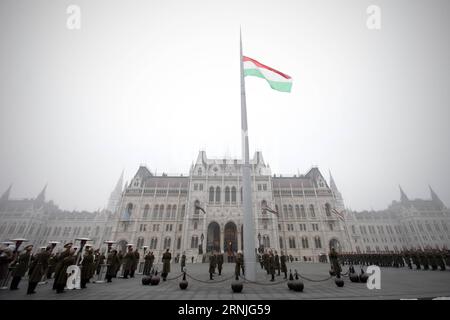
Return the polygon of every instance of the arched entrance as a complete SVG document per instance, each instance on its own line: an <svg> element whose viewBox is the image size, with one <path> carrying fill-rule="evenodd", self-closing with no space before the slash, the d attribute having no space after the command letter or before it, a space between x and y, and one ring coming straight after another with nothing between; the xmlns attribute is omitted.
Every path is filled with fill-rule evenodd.
<svg viewBox="0 0 450 320"><path fill-rule="evenodd" d="M117 242L117 251L119 252L123 252L121 253L125 254L127 250L126 251L127 247L126 247L128 242L125 240L119 240L121 241Z"/></svg>
<svg viewBox="0 0 450 320"><path fill-rule="evenodd" d="M336 239L334 238L330 240L329 244L330 250L333 248L337 251L335 252L341 252L341 247L340 242Z"/></svg>
<svg viewBox="0 0 450 320"><path fill-rule="evenodd" d="M225 225L224 230L224 251L227 256L230 257L234 256L236 252L238 247L237 236L237 229L236 225L233 222L229 222ZM230 263L230 258L228 260Z"/></svg>
<svg viewBox="0 0 450 320"><path fill-rule="evenodd" d="M216 251L220 251L220 227L218 223L216 222L211 222L208 227L207 234L206 252Z"/></svg>

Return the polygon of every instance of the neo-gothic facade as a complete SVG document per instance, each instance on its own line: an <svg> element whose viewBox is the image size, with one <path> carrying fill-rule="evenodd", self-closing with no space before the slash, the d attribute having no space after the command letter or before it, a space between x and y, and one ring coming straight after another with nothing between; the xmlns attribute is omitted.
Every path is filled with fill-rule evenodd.
<svg viewBox="0 0 450 320"><path fill-rule="evenodd" d="M191 168L188 176L153 175L144 165L140 167L130 182L123 187L123 173L112 193L105 210L94 212L72 212L61 210L51 201L45 201L45 187L35 199L10 199L11 186L0 198L0 242L16 238L27 238L35 247L44 246L50 241L60 241L59 249L65 243L81 237L91 238L94 247L105 247L104 240L116 240L120 249L131 243L141 250L144 245L155 253L158 259L167 247L175 255L183 253L200 261L200 252L207 253L213 250L232 253L243 249L242 234L243 225L242 208L242 161L235 159L209 159L202 150ZM364 252L391 251L409 248L450 247L450 212L431 188L431 200L409 200L402 190L400 201L394 201L386 210L357 212L346 210L342 197L331 175L328 183L317 168L313 168L303 175L286 177L273 175L269 166L264 162L261 152L256 152L252 161L252 196L256 230L254 234L256 246L284 252L300 260L317 261L322 254L327 254L331 245L342 251ZM262 209L266 206L278 212L278 216ZM336 212L343 214L343 220Z"/></svg>
<svg viewBox="0 0 450 320"><path fill-rule="evenodd" d="M243 249L242 167L242 161L235 159L209 159L202 150L199 155L188 176L155 176L146 167L141 166L122 194L122 198L114 216L118 223L113 231L114 239L123 246L128 242L140 247L146 245L158 256L167 248L176 255L185 252L187 256L199 257L199 254L213 250L231 254ZM318 169L313 167L306 175L286 177L272 175L270 168L264 161L261 152L256 152L252 161L252 196L256 230L254 231L255 243L261 248L273 248L303 260L317 261L319 256L328 253L330 245L342 250L350 250L350 238L346 236L343 223L333 211L343 212L344 208L343 200L333 180L328 184ZM262 209L267 206L278 212L279 216Z"/></svg>

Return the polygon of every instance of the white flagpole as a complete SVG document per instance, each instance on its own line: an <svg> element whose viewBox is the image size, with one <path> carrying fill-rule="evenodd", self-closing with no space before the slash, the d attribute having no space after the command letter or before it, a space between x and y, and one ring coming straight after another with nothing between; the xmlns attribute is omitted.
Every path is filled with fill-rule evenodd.
<svg viewBox="0 0 450 320"><path fill-rule="evenodd" d="M243 64L242 41L241 30L240 32L240 66L241 88L241 118L242 140L242 155L244 160L243 169L243 176L242 180L243 184L243 210L244 214L243 221L244 256L245 274L246 279L252 281L256 281L256 268L255 241L254 237L255 231L255 224L252 209L251 169L251 166L249 162L249 144L248 137L247 114L246 106L245 85Z"/></svg>

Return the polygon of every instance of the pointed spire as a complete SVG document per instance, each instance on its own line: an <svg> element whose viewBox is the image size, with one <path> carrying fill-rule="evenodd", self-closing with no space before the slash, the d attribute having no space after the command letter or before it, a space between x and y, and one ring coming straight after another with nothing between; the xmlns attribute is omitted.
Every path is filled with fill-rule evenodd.
<svg viewBox="0 0 450 320"><path fill-rule="evenodd" d="M47 186L47 183L42 190L38 195L35 200L36 201L41 202L45 202L45 194Z"/></svg>
<svg viewBox="0 0 450 320"><path fill-rule="evenodd" d="M439 206L444 207L444 204L443 203L438 196L434 191L430 185L429 186L430 192L432 201L433 201L439 205Z"/></svg>
<svg viewBox="0 0 450 320"><path fill-rule="evenodd" d="M329 170L330 182L330 188L332 191L335 197L335 198L342 199L342 196L337 187L333 177L331 173L331 170Z"/></svg>
<svg viewBox="0 0 450 320"><path fill-rule="evenodd" d="M12 186L12 184L10 184L10 186L8 188L3 194L0 198L0 201L7 201L9 199L10 193Z"/></svg>
<svg viewBox="0 0 450 320"><path fill-rule="evenodd" d="M400 194L400 198L401 202L408 202L409 200L408 198L402 189L400 185L399 186Z"/></svg>
<svg viewBox="0 0 450 320"><path fill-rule="evenodd" d="M123 185L124 169L123 169L120 176L118 180L115 188L113 192L116 193L121 194L122 192Z"/></svg>

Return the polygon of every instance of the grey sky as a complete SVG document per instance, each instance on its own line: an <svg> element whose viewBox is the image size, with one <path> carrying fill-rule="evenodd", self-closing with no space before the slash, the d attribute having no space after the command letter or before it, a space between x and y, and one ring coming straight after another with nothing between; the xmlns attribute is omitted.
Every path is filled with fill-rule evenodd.
<svg viewBox="0 0 450 320"><path fill-rule="evenodd" d="M330 168L348 207L355 209L382 209L398 196L398 183L411 198L429 198L428 183L446 204L450 205L449 153L450 85L450 1L363 1L209 1L36 1L2 0L0 5L0 193L13 183L12 198L33 197L48 183L47 196L63 208L92 210L103 207L122 170L128 180L143 162L153 171L186 174L200 149L204 149L209 157L241 157L239 73L239 24L243 30L244 53L293 77L293 91L289 94L273 91L261 78L246 79L249 122L250 156L259 149L275 174L305 173L314 164L327 176ZM381 7L381 31L366 28L367 8L372 3ZM81 30L68 30L66 9L71 3L81 7Z"/></svg>

